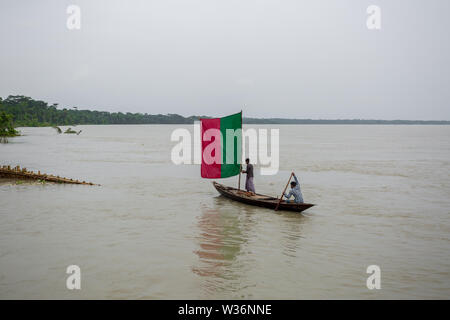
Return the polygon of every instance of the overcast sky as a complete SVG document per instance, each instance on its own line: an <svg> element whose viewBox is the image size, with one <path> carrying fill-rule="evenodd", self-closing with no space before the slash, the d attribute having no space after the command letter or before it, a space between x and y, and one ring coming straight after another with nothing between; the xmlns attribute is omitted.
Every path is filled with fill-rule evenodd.
<svg viewBox="0 0 450 320"><path fill-rule="evenodd" d="M66 107L112 111L220 116L243 109L244 116L328 119L338 118L450 120L450 0L419 1L311 0L133 0L123 1L101 0L39 0L0 0L0 97L12 94L22 94ZM81 8L81 30L70 30L66 27L67 7L72 3ZM373 3L381 8L381 30L368 30L366 8Z"/></svg>

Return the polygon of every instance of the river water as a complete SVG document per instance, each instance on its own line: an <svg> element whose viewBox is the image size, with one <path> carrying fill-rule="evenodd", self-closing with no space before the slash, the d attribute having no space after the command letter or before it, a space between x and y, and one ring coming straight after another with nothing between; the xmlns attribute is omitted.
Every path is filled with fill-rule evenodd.
<svg viewBox="0 0 450 320"><path fill-rule="evenodd" d="M260 176L257 164L255 182L257 192L272 195L280 194L292 170L300 177L304 200L318 205L301 214L282 212L240 204L219 196L209 180L201 179L199 165L174 165L169 158L175 143L170 141L172 131L181 126L167 125L118 125L113 126L76 126L81 135L58 135L52 128L21 128L23 136L11 139L9 144L0 144L0 165L19 165L28 169L102 184L97 186L2 182L0 186L0 298L125 299L297 299L312 298L339 299L450 298L450 126L420 126L306 125L280 126L280 171L275 176ZM81 267L81 290L68 290L66 269L70 264ZM379 265L381 272L381 289L369 290L366 285L368 265ZM237 177L221 180L231 186L237 185ZM269 126L251 126L255 128L273 128Z"/></svg>

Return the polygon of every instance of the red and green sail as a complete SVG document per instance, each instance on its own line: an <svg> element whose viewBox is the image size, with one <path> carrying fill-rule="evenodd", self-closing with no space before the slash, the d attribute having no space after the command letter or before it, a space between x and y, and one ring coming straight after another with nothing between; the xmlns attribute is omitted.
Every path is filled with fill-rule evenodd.
<svg viewBox="0 0 450 320"><path fill-rule="evenodd" d="M202 154L201 175L204 178L224 178L234 176L240 173L241 158L242 128L242 112L225 117L209 119L200 119L201 123L201 134Z"/></svg>

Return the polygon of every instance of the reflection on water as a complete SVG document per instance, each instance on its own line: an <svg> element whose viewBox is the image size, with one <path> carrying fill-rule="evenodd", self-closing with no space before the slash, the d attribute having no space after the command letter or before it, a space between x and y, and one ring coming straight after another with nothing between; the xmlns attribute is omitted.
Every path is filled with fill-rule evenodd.
<svg viewBox="0 0 450 320"><path fill-rule="evenodd" d="M244 266L238 260L239 255L242 254L242 248L248 240L248 231L239 218L239 213L228 208L226 200L221 197L216 197L212 208L202 207L202 213L198 220L198 227L200 232L197 238L199 249L195 251L199 258L199 265L192 268L192 272L206 279L203 285L205 292L214 292L234 285L242 274Z"/></svg>
<svg viewBox="0 0 450 320"><path fill-rule="evenodd" d="M199 233L197 237L198 247L194 252L198 257L198 263L192 267L193 273L201 277L203 290L208 294L216 294L222 292L232 293L241 291L246 285L240 278L245 278L247 273L252 272L252 264L256 261L252 257L252 252L249 248L251 243L255 238L259 223L264 223L265 215L261 213L277 216L279 223L275 230L279 230L281 236L277 242L284 256L295 258L300 245L301 237L301 225L306 218L301 214L288 212L275 212L271 210L238 203L222 196L216 196L211 207L205 206L201 208L202 213L198 220L198 227Z"/></svg>
<svg viewBox="0 0 450 320"><path fill-rule="evenodd" d="M305 222L307 218L302 215L304 214L292 213L286 212L288 213L282 213L282 223L284 224L284 228L285 232L282 233L281 244L283 252L286 256L295 257L297 256L297 250L299 250L302 236L301 232L302 226Z"/></svg>

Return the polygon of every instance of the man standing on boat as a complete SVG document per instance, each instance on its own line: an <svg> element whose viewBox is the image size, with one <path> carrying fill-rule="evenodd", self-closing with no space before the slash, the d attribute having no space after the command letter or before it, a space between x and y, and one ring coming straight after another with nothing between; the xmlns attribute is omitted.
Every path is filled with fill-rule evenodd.
<svg viewBox="0 0 450 320"><path fill-rule="evenodd" d="M294 178L295 181L292 181L291 184L291 189L289 193L288 194L284 194L284 195L288 200L293 194L294 198L294 202L297 203L304 203L301 191L299 182L297 178L294 173L293 171L292 174ZM286 201L289 202L289 200Z"/></svg>
<svg viewBox="0 0 450 320"><path fill-rule="evenodd" d="M250 161L248 157L245 161L246 163L246 170L242 170L242 173L246 173L246 178L245 189L249 192L255 193L255 189L253 181L254 174L253 173L253 166L254 165L250 164Z"/></svg>

